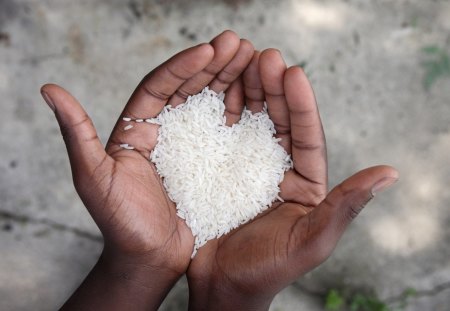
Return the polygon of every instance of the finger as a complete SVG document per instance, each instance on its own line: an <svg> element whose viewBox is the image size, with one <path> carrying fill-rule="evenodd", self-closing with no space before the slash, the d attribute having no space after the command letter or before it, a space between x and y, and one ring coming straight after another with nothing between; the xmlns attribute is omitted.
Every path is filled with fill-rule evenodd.
<svg viewBox="0 0 450 311"><path fill-rule="evenodd" d="M133 131L135 133L138 128L145 129L142 133L134 136L131 142L125 129L130 125L129 121L123 121L124 117L136 120L142 120L146 118L152 118L158 115L168 100L183 83L200 71L210 63L214 54L213 48L208 44L202 44L183 51L177 54L148 74L140 83L132 95L121 116L114 127L107 144L106 149L109 154L121 149L118 145L128 143L136 145L135 141L148 131L153 131L153 127L146 123L142 124ZM144 135L143 140L139 140L139 148L145 153L153 142L153 135L148 136Z"/></svg>
<svg viewBox="0 0 450 311"><path fill-rule="evenodd" d="M280 197L285 201L298 203L304 206L311 207L316 207L324 198L326 196L325 189L322 189L314 184L307 182L294 170L290 170L286 172L280 185Z"/></svg>
<svg viewBox="0 0 450 311"><path fill-rule="evenodd" d="M129 150L137 152L146 159L149 159L151 153L157 142L159 125L155 124L150 124L144 121L140 122L132 121L121 122L124 127L116 128L113 136L111 136L107 145L106 151L111 157L115 158L118 156L137 156Z"/></svg>
<svg viewBox="0 0 450 311"><path fill-rule="evenodd" d="M202 44L197 46L187 49L177 54L148 74L140 83L132 95L123 112L122 117L130 117L135 119L155 117L162 109L169 99L183 83L195 75L209 65L214 55L214 48L209 44Z"/></svg>
<svg viewBox="0 0 450 311"><path fill-rule="evenodd" d="M302 241L297 246L298 254L301 260L310 261L311 266L315 266L321 263L329 256L347 227L373 197L378 193L390 186L398 180L398 173L394 168L387 166L376 166L359 172L349 178L334 188L327 196L318 207L313 210L306 216L300 219L305 221L299 221L294 229L297 241Z"/></svg>
<svg viewBox="0 0 450 311"><path fill-rule="evenodd" d="M210 89L211 89L218 93L227 90L230 86L242 73L248 65L252 58L254 53L254 48L250 41L241 38L239 48L232 60L219 73L210 84Z"/></svg>
<svg viewBox="0 0 450 311"><path fill-rule="evenodd" d="M264 90L268 113L275 126L276 133L276 137L281 139L280 143L289 155L291 152L291 133L289 113L284 92L284 75L287 67L279 51L275 49L267 49L261 53L259 63L261 82Z"/></svg>
<svg viewBox="0 0 450 311"><path fill-rule="evenodd" d="M311 86L306 76L300 67L295 66L288 68L285 73L284 80L284 88L290 120L292 149L292 155L295 169L299 175L309 182L316 184L325 191L327 186L327 163L325 139L319 114L314 94Z"/></svg>
<svg viewBox="0 0 450 311"><path fill-rule="evenodd" d="M244 107L243 86L242 78L238 78L231 84L226 93L225 99L224 104L225 102L225 110L224 114L226 118L226 126L230 126L238 122L240 119Z"/></svg>
<svg viewBox="0 0 450 311"><path fill-rule="evenodd" d="M175 106L184 102L188 96L196 94L209 84L216 76L233 58L239 49L240 43L239 37L234 32L227 30L222 33L212 40L210 44L214 49L214 57L204 69L188 79L178 88L173 96L169 100L168 104Z"/></svg>
<svg viewBox="0 0 450 311"><path fill-rule="evenodd" d="M41 93L45 100L54 112L60 127L61 132L66 145L71 165L73 175L75 180L82 183L79 178L91 178L97 168L98 168L107 161L111 160L106 154L98 137L92 121L82 107L74 97L61 87L53 84L46 84L41 89Z"/></svg>
<svg viewBox="0 0 450 311"><path fill-rule="evenodd" d="M245 102L247 108L254 113L259 112L263 110L265 97L264 96L264 91L261 82L259 70L259 64L260 52L256 50L253 55L252 59L250 63L244 72L243 77L244 90Z"/></svg>

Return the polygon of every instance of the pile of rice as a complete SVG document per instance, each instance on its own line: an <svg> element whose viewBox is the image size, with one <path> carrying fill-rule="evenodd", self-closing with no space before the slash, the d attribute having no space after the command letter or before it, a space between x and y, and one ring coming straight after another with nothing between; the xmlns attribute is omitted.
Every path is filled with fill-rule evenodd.
<svg viewBox="0 0 450 311"><path fill-rule="evenodd" d="M253 114L245 108L239 122L230 127L225 125L224 109L224 93L218 94L206 87L202 92L188 98L186 102L176 107L166 106L160 114L152 122L160 125L157 144L150 157L163 181L169 196L176 204L178 216L185 220L195 237L194 256L198 248L205 244L208 240L220 237L235 228L247 222L268 208L279 196L279 183L283 180L284 172L292 167L291 158L279 144L279 139L274 137L275 131L273 123L269 118L266 109L259 113Z"/></svg>

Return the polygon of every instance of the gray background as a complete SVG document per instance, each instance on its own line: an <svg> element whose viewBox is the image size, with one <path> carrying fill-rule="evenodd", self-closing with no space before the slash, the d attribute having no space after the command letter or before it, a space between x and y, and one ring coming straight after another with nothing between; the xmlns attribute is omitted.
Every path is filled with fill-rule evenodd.
<svg viewBox="0 0 450 311"><path fill-rule="evenodd" d="M137 1L0 0L0 184L0 310L52 310L58 308L85 276L97 259L102 245L98 230L81 203L73 187L66 152L54 117L39 95L39 87L45 82L55 82L67 88L79 99L93 119L101 138L105 142L119 113L133 89L145 74L172 54L189 46L209 40L224 29L234 29L240 36L250 39L258 49L273 47L280 49L289 65L306 62L306 70L312 81L320 107L328 143L330 180L331 186L360 169L377 164L391 164L399 169L402 179L393 189L379 195L349 228L330 260L280 293L272 305L273 310L324 310L324 294L335 288L349 297L354 293L377 294L380 299L394 306L402 301L401 295L407 288L415 288L417 295L408 299L406 310L450 310L450 197L448 189L450 182L450 78L438 78L427 92L422 84L426 73L422 64L428 57L422 48L433 44L450 52L450 1L393 0L375 1L352 0L342 1L191 1ZM186 310L187 286L183 279L168 297L161 310Z"/></svg>

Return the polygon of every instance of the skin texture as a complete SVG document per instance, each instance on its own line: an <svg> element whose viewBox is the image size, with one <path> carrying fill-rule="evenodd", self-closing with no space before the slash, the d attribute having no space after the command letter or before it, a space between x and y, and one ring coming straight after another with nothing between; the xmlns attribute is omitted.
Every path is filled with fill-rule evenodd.
<svg viewBox="0 0 450 311"><path fill-rule="evenodd" d="M104 236L104 250L97 264L62 309L67 310L156 310L170 289L183 273L187 273L189 285L191 310L264 310L268 308L274 296L283 288L324 261L330 254L347 226L374 194L396 181L399 175L393 168L386 166L373 167L357 173L327 194L327 168L325 140L314 95L307 78L299 67L287 68L278 50L254 51L252 44L230 31L225 31L210 42L182 51L149 73L136 88L114 128L105 149L99 141L92 121L75 98L62 88L52 84L44 85L41 90L43 97L54 112L67 148L76 190ZM286 173L280 188L285 203L277 202L267 211L254 220L219 239L210 241L199 250L195 258L191 261L194 239L188 227L176 215L175 204L169 200L154 166L148 159L157 137L157 126L146 123L132 123L134 127L125 132L124 127L131 123L122 121L122 117L148 118L157 116L166 104L179 105L189 95L197 93L208 85L215 91L227 91L225 100L227 125L237 122L244 105L254 112L261 111L266 100L269 114L274 123L282 145L293 157L294 169ZM122 142L130 144L135 150L125 150L119 146Z"/></svg>
<svg viewBox="0 0 450 311"><path fill-rule="evenodd" d="M255 54L241 81L243 85L234 91L233 111L237 116L245 105L254 112L261 111L264 99L267 103L268 112L275 126L281 144L287 152L292 154L294 169L286 173L280 188L284 203L276 202L268 211L249 223L238 228L217 240L210 241L200 249L191 263L187 273L190 291L190 310L267 310L276 294L296 279L320 264L330 255L347 226L374 195L397 180L398 174L393 168L386 166L373 167L362 171L349 178L327 194L327 163L325 139L313 91L305 74L300 67L287 68L279 51L269 49Z"/></svg>
<svg viewBox="0 0 450 311"><path fill-rule="evenodd" d="M210 42L182 51L149 73L136 88L114 128L105 150L98 138L93 123L76 99L61 87L51 84L44 85L41 90L43 97L55 113L69 155L75 187L84 204L100 229L104 238L104 250L97 264L80 287L64 305L62 309L105 310L156 310L172 286L187 269L193 249L194 239L184 221L177 217L174 203L169 200L153 164L148 160L150 151L156 143L157 126L146 123L133 123L134 127L125 132L124 127L129 124L121 117L147 118L156 116L168 102L175 104L182 102L187 95L196 93L209 84L217 91L226 90L232 82L240 76L252 58L253 48L250 42L241 39L233 32L225 31ZM125 142L135 147L135 150L125 150L118 145Z"/></svg>

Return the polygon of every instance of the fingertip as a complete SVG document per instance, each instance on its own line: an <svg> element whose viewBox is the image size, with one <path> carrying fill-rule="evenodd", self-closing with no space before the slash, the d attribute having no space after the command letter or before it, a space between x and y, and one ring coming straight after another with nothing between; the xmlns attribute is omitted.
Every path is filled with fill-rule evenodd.
<svg viewBox="0 0 450 311"><path fill-rule="evenodd" d="M389 165L380 165L375 167L381 170L385 173L386 177L395 178L399 179L400 174L398 170L396 168Z"/></svg>
<svg viewBox="0 0 450 311"><path fill-rule="evenodd" d="M286 65L280 51L276 49L265 49L261 54L259 62L259 68L261 75L261 79L263 87L265 92L272 95L284 95L284 86L283 88L284 77L286 69Z"/></svg>
<svg viewBox="0 0 450 311"><path fill-rule="evenodd" d="M290 66L285 72L283 80L284 88L284 92L286 95L288 106L290 111L295 111L299 110L301 111L311 109L316 106L316 101L314 91L311 84L304 71L301 67L297 66Z"/></svg>
<svg viewBox="0 0 450 311"><path fill-rule="evenodd" d="M243 85L242 78L238 77L230 86L227 91L225 99L225 111L224 113L226 117L226 125L231 126L234 124L239 122L242 112L244 108Z"/></svg>
<svg viewBox="0 0 450 311"><path fill-rule="evenodd" d="M40 87L40 93L53 94L58 91L61 87L55 84L51 83L47 83Z"/></svg>
<svg viewBox="0 0 450 311"><path fill-rule="evenodd" d="M232 59L239 49L240 45L240 39L235 32L230 30L226 30L219 35L214 38L209 44L214 48L215 52L214 58L212 61L214 69L218 69L215 67L219 67L221 69Z"/></svg>
<svg viewBox="0 0 450 311"><path fill-rule="evenodd" d="M284 80L285 85L290 85L292 84L297 85L303 81L301 80L307 79L306 75L302 67L298 66L291 66L285 71Z"/></svg>
<svg viewBox="0 0 450 311"><path fill-rule="evenodd" d="M236 32L230 29L227 29L225 30L214 38L212 41L213 41L220 37L222 38L226 38L228 40L232 40L239 41L239 37Z"/></svg>
<svg viewBox="0 0 450 311"><path fill-rule="evenodd" d="M241 39L239 49L237 53L241 54L241 58L245 59L244 63L246 64L245 68L249 68L247 67L251 65L250 64L255 54L255 50L254 46L249 40L245 39Z"/></svg>
<svg viewBox="0 0 450 311"><path fill-rule="evenodd" d="M394 168L390 166L386 165L382 165L375 167L372 169L377 169L380 176L377 181L374 182L372 186L371 191L372 196L374 196L387 189L396 183L399 179L399 172Z"/></svg>
<svg viewBox="0 0 450 311"><path fill-rule="evenodd" d="M304 75L305 73L302 67L295 65L294 66L290 66L286 71L286 75Z"/></svg>
<svg viewBox="0 0 450 311"><path fill-rule="evenodd" d="M387 179L398 180L399 176L398 171L394 168L390 166L386 165L379 165L371 167L362 170L356 173L349 178L340 185L346 190L358 189L363 190L371 190L380 180Z"/></svg>
<svg viewBox="0 0 450 311"><path fill-rule="evenodd" d="M379 165L364 169L354 174L338 185L328 194L326 201L335 203L333 205L337 206L358 207L358 211L363 208L365 204L372 199L375 193L385 189L395 183L398 179L399 175L397 170L390 166L386 165Z"/></svg>
<svg viewBox="0 0 450 311"><path fill-rule="evenodd" d="M243 74L243 76L244 84L250 87L255 88L260 87L260 80L259 65L259 61L261 53L260 51L256 50L255 49L249 64Z"/></svg>
<svg viewBox="0 0 450 311"><path fill-rule="evenodd" d="M202 57L203 61L204 61L209 64L213 58L215 53L214 48L210 43L202 43L194 47L198 50L195 52L203 54Z"/></svg>
<svg viewBox="0 0 450 311"><path fill-rule="evenodd" d="M280 50L275 48L267 48L261 52L261 55L265 57L281 57L281 55L282 55Z"/></svg>
<svg viewBox="0 0 450 311"><path fill-rule="evenodd" d="M240 42L240 38L239 37L234 31L230 30L225 30L210 41L210 43L213 47L228 50L236 50L239 46Z"/></svg>
<svg viewBox="0 0 450 311"><path fill-rule="evenodd" d="M45 91L53 85L51 83L47 83L43 85L40 87L40 93L45 92L47 92Z"/></svg>
<svg viewBox="0 0 450 311"><path fill-rule="evenodd" d="M43 98L47 104L51 109L54 112L56 112L56 105L60 100L61 94L62 92L66 94L68 93L64 89L57 85L52 83L48 83L46 84L45 84L40 88L40 92Z"/></svg>
<svg viewBox="0 0 450 311"><path fill-rule="evenodd" d="M254 45L247 39L244 38L240 39L240 48L245 50L245 51L249 53L251 52L253 56L253 54L255 50Z"/></svg>
<svg viewBox="0 0 450 311"><path fill-rule="evenodd" d="M262 51L260 57L260 68L261 70L274 69L279 70L281 67L285 72L286 68L286 64L282 56L282 54L280 50L273 48L269 48L267 49Z"/></svg>
<svg viewBox="0 0 450 311"><path fill-rule="evenodd" d="M286 65L283 58L280 50L274 48L270 48L262 51L260 57L260 66L262 66L271 65L267 67L278 67L276 68L283 67L285 71Z"/></svg>

